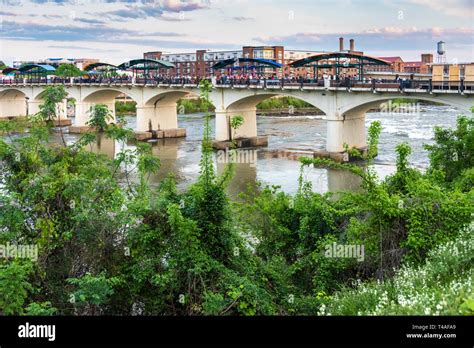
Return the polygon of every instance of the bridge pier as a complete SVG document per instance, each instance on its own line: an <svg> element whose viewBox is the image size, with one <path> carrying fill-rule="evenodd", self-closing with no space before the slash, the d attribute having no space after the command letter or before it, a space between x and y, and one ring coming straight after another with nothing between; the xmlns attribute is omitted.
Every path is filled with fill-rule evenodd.
<svg viewBox="0 0 474 348"><path fill-rule="evenodd" d="M58 106L57 114L58 116L56 120L54 120L54 125L57 126L69 126L73 123L72 122L67 116L68 99L63 99L61 103Z"/></svg>
<svg viewBox="0 0 474 348"><path fill-rule="evenodd" d="M171 105L153 105L137 106L137 123L136 128L137 132L145 132L158 130L177 129L178 127L177 117L176 102Z"/></svg>
<svg viewBox="0 0 474 348"><path fill-rule="evenodd" d="M251 108L242 109L222 110L216 110L215 114L216 120L216 128L215 139L219 141L223 141L232 140L229 138L251 138L257 136L256 111L256 107ZM230 126L230 122L234 116L242 116L244 120L243 124L239 128L234 131Z"/></svg>
<svg viewBox="0 0 474 348"><path fill-rule="evenodd" d="M115 98L113 101L101 102L84 102L76 101L75 108L75 125L69 129L71 133L80 133L84 131L88 131L87 123L90 118L90 108L97 104L102 104L106 105L111 112L113 118L107 123L111 123L115 121ZM64 107L64 114L67 115L67 100Z"/></svg>
<svg viewBox="0 0 474 348"><path fill-rule="evenodd" d="M67 112L68 100L64 99L57 107L57 119L53 121L55 126L70 126L72 122L67 116ZM36 114L40 111L40 106L43 102L43 100L28 100L27 105L27 115L32 116Z"/></svg>
<svg viewBox="0 0 474 348"><path fill-rule="evenodd" d="M238 139L237 145L240 147L265 146L269 143L267 137L257 137L256 107L248 107L248 108L225 110L216 110L215 115L215 139L214 146L217 148L223 148L227 147L232 139ZM235 130L231 128L231 119L236 116L242 116L244 120L243 124Z"/></svg>
<svg viewBox="0 0 474 348"><path fill-rule="evenodd" d="M347 144L351 148L361 149L366 147L365 118L365 112L351 112L343 115L342 117L333 115L334 116L328 115L327 120L327 127L326 150L329 152L344 152L344 144Z"/></svg>
<svg viewBox="0 0 474 348"><path fill-rule="evenodd" d="M186 130L183 128L178 128L177 111L177 105L175 100L164 104L160 103L149 105L143 105L141 106L137 105L136 110L137 123L136 126L136 140L146 140L154 138L177 138L186 136Z"/></svg>
<svg viewBox="0 0 474 348"><path fill-rule="evenodd" d="M40 100L28 100L27 105L27 114L28 116L32 116L36 114L40 111L40 106L42 103L42 101Z"/></svg>

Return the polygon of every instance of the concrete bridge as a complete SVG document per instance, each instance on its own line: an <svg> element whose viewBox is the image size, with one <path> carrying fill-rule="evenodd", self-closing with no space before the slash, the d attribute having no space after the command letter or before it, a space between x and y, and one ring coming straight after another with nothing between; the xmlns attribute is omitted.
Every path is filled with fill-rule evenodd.
<svg viewBox="0 0 474 348"><path fill-rule="evenodd" d="M215 127L217 141L229 141L230 118L236 115L243 115L244 123L236 132L236 138L257 138L256 106L259 102L274 96L290 96L306 101L324 112L327 120L327 137L326 150L331 153L343 152L345 143L351 147L362 148L366 146L365 114L369 109L379 106L382 102L397 98L417 99L451 105L466 113L474 103L474 93L473 89L461 90L434 90L423 88L401 88L388 84L358 87L328 87L294 84L275 84L253 85L215 85L209 97L216 108ZM88 84L64 83L69 97L75 100L76 129L84 127L89 117L89 110L92 105L100 103L107 105L115 117L115 98L121 94L125 94L137 103L137 132L166 131L169 137L185 136L185 130L178 130L177 113L177 100L187 95L199 96L199 89L196 84L140 85L129 83ZM46 87L51 84L36 84L18 83L7 85L0 85L0 117L14 117L34 114L38 112ZM59 117L64 120L66 116L63 107Z"/></svg>

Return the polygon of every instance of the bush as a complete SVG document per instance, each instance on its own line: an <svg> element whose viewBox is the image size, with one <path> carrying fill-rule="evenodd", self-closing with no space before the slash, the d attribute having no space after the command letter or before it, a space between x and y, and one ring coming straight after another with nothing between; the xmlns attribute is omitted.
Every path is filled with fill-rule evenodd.
<svg viewBox="0 0 474 348"><path fill-rule="evenodd" d="M352 289L348 288L337 293L320 308L319 315L461 315L474 315L473 303L474 299L474 271L472 267L474 260L474 223L471 226L461 231L455 239L439 245L429 253L424 264L420 266L406 265L396 272L394 278L380 283L375 282L359 283Z"/></svg>
<svg viewBox="0 0 474 348"><path fill-rule="evenodd" d="M287 108L290 106L297 108L310 107L314 107L314 106L300 99L295 98L290 96L284 96L282 97L275 97L267 99L257 104L257 109L259 110L276 109L280 109Z"/></svg>
<svg viewBox="0 0 474 348"><path fill-rule="evenodd" d="M440 170L444 175L445 181L449 184L453 182L464 170L474 167L474 118L461 115L457 120L457 125L455 129L446 129L439 127L435 127L435 144L425 146L429 153L430 163L430 172ZM474 106L472 110L474 111Z"/></svg>

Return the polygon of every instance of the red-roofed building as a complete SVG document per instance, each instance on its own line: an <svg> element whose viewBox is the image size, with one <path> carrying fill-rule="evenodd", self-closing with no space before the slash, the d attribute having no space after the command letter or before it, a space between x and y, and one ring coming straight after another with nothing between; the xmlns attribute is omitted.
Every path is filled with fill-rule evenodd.
<svg viewBox="0 0 474 348"><path fill-rule="evenodd" d="M404 62L402 58L398 56L396 57L380 57L380 59L390 62L390 67L383 66L379 66L382 68L391 69L391 71L396 72L402 72L404 68Z"/></svg>
<svg viewBox="0 0 474 348"><path fill-rule="evenodd" d="M390 63L390 65L388 66L379 65L371 66L367 66L365 70L367 72L403 72L404 67L404 63L402 58L398 56L394 57L377 57Z"/></svg>
<svg viewBox="0 0 474 348"><path fill-rule="evenodd" d="M417 61L405 62L404 67L404 72L409 73L414 73L427 74L430 72L429 63L430 65L433 61L433 55L431 54L422 54L421 57L421 61Z"/></svg>

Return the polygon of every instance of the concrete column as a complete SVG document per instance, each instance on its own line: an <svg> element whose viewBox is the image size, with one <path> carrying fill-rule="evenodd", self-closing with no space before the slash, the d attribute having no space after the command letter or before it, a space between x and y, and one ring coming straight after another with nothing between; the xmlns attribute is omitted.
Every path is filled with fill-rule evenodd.
<svg viewBox="0 0 474 348"><path fill-rule="evenodd" d="M76 101L75 110L75 126L80 127L84 127L86 124L89 118L89 116L88 112L91 104L78 101Z"/></svg>
<svg viewBox="0 0 474 348"><path fill-rule="evenodd" d="M238 138L248 138L257 137L256 108L257 107L252 108L240 109L234 109L225 111L221 110L216 110L216 127L215 136L216 140L220 141L224 141L229 140L229 123L231 119L235 116L242 116L244 119L244 123L234 132L234 130L231 130L233 137Z"/></svg>
<svg viewBox="0 0 474 348"><path fill-rule="evenodd" d="M60 121L61 120L67 119L67 99L63 99L61 103L58 103L57 108L57 117Z"/></svg>
<svg viewBox="0 0 474 348"><path fill-rule="evenodd" d="M36 114L40 111L40 106L42 103L42 101L40 100L29 100L27 104L28 106L27 105L28 113L27 111L28 116L32 116Z"/></svg>
<svg viewBox="0 0 474 348"><path fill-rule="evenodd" d="M145 132L152 130L160 130L177 129L178 127L176 103L169 105L150 105L141 106L137 105L137 123L136 130L139 132Z"/></svg>
<svg viewBox="0 0 474 348"><path fill-rule="evenodd" d="M228 117L227 112L224 110L216 110L215 115L215 139L219 141L224 141L229 140L229 134Z"/></svg>
<svg viewBox="0 0 474 348"><path fill-rule="evenodd" d="M344 143L348 144L349 148L355 147L358 148L362 148L366 147L365 118L365 113L363 112L346 113L343 117L336 117L332 118L328 116L327 123L327 129L326 150L329 152L344 152Z"/></svg>
<svg viewBox="0 0 474 348"><path fill-rule="evenodd" d="M11 117L26 116L27 112L27 108L26 99L4 99L0 100L0 117Z"/></svg>

